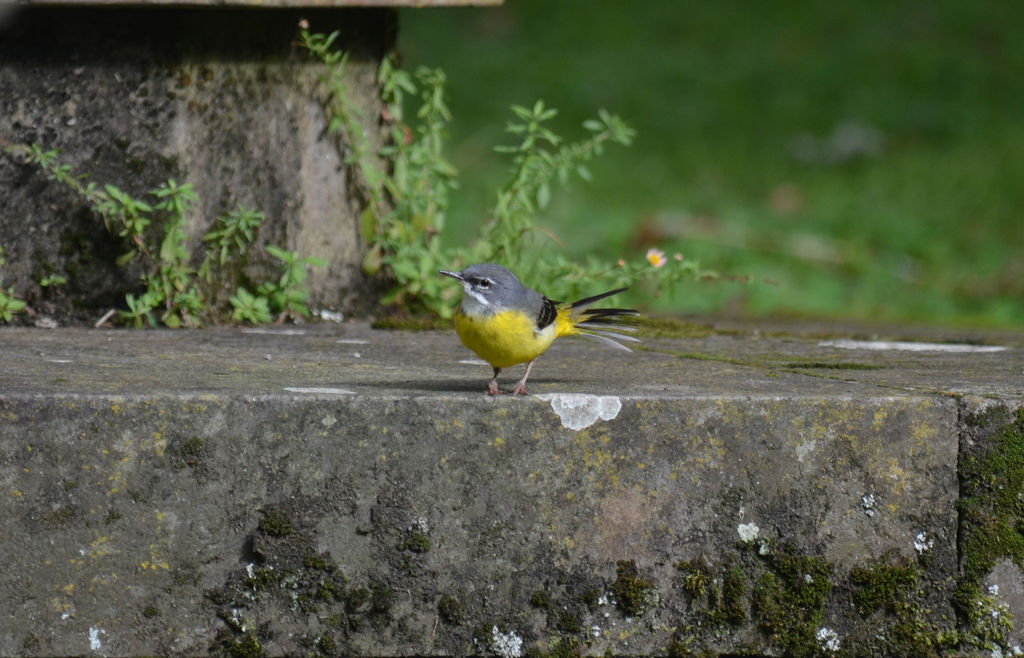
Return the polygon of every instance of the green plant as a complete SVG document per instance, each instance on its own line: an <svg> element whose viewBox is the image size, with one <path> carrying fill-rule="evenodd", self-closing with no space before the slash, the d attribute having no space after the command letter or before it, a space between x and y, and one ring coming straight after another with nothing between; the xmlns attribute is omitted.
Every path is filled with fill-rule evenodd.
<svg viewBox="0 0 1024 658"><path fill-rule="evenodd" d="M247 290L244 286L240 286L229 300L233 308L232 320L242 322L250 322L254 324L264 324L272 321L267 297L255 296Z"/></svg>
<svg viewBox="0 0 1024 658"><path fill-rule="evenodd" d="M168 327L197 326L206 321L216 321L225 310L216 300L215 275L246 259L264 215L241 205L217 218L202 240L209 245L198 269L191 267L186 230L188 219L199 199L191 183L178 183L174 178L149 191L154 203L135 198L111 184L98 185L73 174L70 165L58 162L59 152L33 144L8 146L6 151L20 153L47 172L50 178L67 186L84 198L102 218L107 229L125 239L129 249L116 260L122 266L138 258L145 264L142 279L145 289L139 294L127 293L125 299L127 310L118 311L122 320L134 327L156 326L158 321ZM267 244L268 253L282 262L281 273L277 280L258 283L256 296L242 285L227 301L234 321L265 323L273 321L272 312L277 313L279 320L308 316L306 279L308 267L322 267L327 264L319 258L303 258L298 255ZM24 301L6 300L0 290L0 317L9 322L10 315L24 307ZM39 282L43 287L66 283L65 276L51 275Z"/></svg>
<svg viewBox="0 0 1024 658"><path fill-rule="evenodd" d="M305 304L309 296L308 290L304 284L309 266L325 267L326 263L323 259L312 257L303 258L296 252L289 252L272 245L267 245L266 250L282 263L282 272L278 280L261 283L258 290L259 296L267 299L271 310L280 314L280 321L288 316L297 317L305 317L309 315L309 311Z"/></svg>
<svg viewBox="0 0 1024 658"><path fill-rule="evenodd" d="M619 118L603 110L582 124L589 137L568 143L546 125L558 112L538 100L532 107L512 106L514 120L506 126L517 142L495 148L512 159L511 173L497 191L495 203L478 237L465 247L448 247L441 239L450 191L457 186L455 170L442 153L451 114L445 100L446 75L440 70L419 67L414 76L397 68L392 58L386 58L377 73L385 108L384 118L391 124L390 144L372 153L360 111L348 97L345 77L346 55L332 47L338 33L327 35L310 32L304 21L299 29L299 43L327 66L321 77L328 91L327 106L331 116L330 128L346 146L347 162L355 168L367 206L362 218L362 233L369 246L362 268L368 275L387 267L396 284L382 300L410 311L428 310L450 318L459 290L437 276L437 270L486 261L501 262L528 279L544 279L549 294L563 298L574 297L600 277L608 285L630 285L640 279L652 279L658 291L685 280L716 275L701 271L698 263L680 257L668 260L660 252L611 265L592 259L581 265L562 252L552 253L537 235L558 239L536 226L536 214L548 206L555 183L567 184L574 174L587 181L592 177L586 163L602 153L607 144L629 145L636 133ZM404 104L412 96L419 100L414 122L406 123Z"/></svg>
<svg viewBox="0 0 1024 658"><path fill-rule="evenodd" d="M119 315L124 319L130 321L135 328L140 328L147 324L151 326L155 326L155 320L152 314L156 308L158 303L156 295L153 291L148 291L136 298L131 292L126 294L126 304L128 307L128 311L119 311Z"/></svg>
<svg viewBox="0 0 1024 658"><path fill-rule="evenodd" d="M156 301L165 308L160 320L167 326L175 328L183 324L194 326L199 324L198 314L203 309L199 294L193 284L195 271L190 268L185 227L187 216L198 199L191 184L179 185L173 178L149 193L159 199L153 209L166 215L162 224L164 232L157 254L157 267L155 272L144 275L143 280Z"/></svg>
<svg viewBox="0 0 1024 658"><path fill-rule="evenodd" d="M15 314L21 312L25 306L25 301L15 298L13 286L5 290L0 286L0 320L6 322L10 322ZM0 246L0 268L7 262L4 258L2 246ZM2 276L0 276L0 284L2 284Z"/></svg>
<svg viewBox="0 0 1024 658"><path fill-rule="evenodd" d="M238 205L235 209L219 217L216 222L215 227L204 236L203 241L211 243L199 272L200 276L209 281L211 277L210 273L212 264L224 266L232 256L244 256L250 243L254 241L255 233L264 219L264 213Z"/></svg>
<svg viewBox="0 0 1024 658"><path fill-rule="evenodd" d="M50 274L41 278L39 282L40 286L45 288L50 287L56 288L67 283L67 278L61 275L54 274Z"/></svg>

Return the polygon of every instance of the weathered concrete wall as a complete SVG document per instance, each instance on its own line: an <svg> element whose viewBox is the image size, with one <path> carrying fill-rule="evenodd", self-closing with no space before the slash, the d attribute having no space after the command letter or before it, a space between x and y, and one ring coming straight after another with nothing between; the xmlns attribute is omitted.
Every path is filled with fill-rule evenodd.
<svg viewBox="0 0 1024 658"><path fill-rule="evenodd" d="M382 109L374 80L378 63L394 41L395 17L390 10L268 10L64 8L27 7L9 17L0 27L0 143L37 143L46 149L62 149L61 159L92 180L114 184L139 198L169 178L193 183L202 202L188 229L197 265L204 248L200 239L219 215L242 204L267 215L246 275L261 281L276 267L261 245L271 243L324 259L330 266L310 273L311 302L317 307L346 308L355 304L365 287L359 269L362 247L358 230L359 196L352 188L338 145L329 134L317 76L322 69L305 51L291 44L301 15L318 31L342 30L337 45L351 52L350 92L374 127ZM0 243L6 251L5 283L32 297L33 306L60 318L78 313L93 317L112 307L124 308L124 293L138 288L138 268L119 268L114 260L127 249L74 194L37 169L0 156ZM69 278L59 291L40 289L38 281L54 271ZM370 130L369 138L379 145L383 131ZM237 281L223 281L232 291Z"/></svg>
<svg viewBox="0 0 1024 658"><path fill-rule="evenodd" d="M646 352L621 356L582 342L559 343L535 368L534 397L488 399L482 393L489 368L467 362L453 335L384 332L351 326L284 331L134 332L4 330L0 334L0 544L6 563L0 581L0 654L213 652L538 655L550 651L658 655L705 651L805 655L895 655L983 650L994 637L1009 649L1022 632L983 624L1024 617L1014 513L1024 481L1024 418L1012 415L1024 394L1022 336L1013 336L1002 352L932 353L852 351L794 335L714 334L697 339L648 339ZM973 596L983 619L962 619L957 596Z"/></svg>

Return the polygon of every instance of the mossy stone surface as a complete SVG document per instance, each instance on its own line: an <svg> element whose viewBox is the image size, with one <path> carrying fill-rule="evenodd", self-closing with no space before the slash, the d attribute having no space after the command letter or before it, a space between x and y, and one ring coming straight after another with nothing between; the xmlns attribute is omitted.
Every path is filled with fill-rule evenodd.
<svg viewBox="0 0 1024 658"><path fill-rule="evenodd" d="M997 394L1022 388L1020 343L1000 355L840 354L819 336L713 333L697 338L651 338L644 353L618 354L583 341L561 341L533 367L532 396L485 396L488 368L473 363L451 333L378 331L359 323L274 329L171 332L0 330L0 513L7 579L0 581L0 606L20 624L0 627L0 653L89 653L91 635L110 654L483 654L517 650L525 654L951 655L1011 647L1020 631L1008 626L1016 552L1016 498L999 487L1015 486L1020 398ZM791 368L834 361L871 363L876 368ZM679 358L686 353L711 354L714 360ZM964 602L985 613L969 619Z"/></svg>

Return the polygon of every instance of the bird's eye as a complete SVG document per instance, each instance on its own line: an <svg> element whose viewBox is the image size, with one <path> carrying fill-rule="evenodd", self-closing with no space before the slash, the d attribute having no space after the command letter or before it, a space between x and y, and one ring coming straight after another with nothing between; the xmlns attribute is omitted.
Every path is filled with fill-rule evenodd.
<svg viewBox="0 0 1024 658"><path fill-rule="evenodd" d="M478 287L482 289L488 289L491 285L491 281L483 278L478 281Z"/></svg>

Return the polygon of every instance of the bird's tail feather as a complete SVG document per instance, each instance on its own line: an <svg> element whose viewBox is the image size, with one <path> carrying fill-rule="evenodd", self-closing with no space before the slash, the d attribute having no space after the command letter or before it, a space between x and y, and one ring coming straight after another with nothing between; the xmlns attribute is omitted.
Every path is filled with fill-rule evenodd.
<svg viewBox="0 0 1024 658"><path fill-rule="evenodd" d="M631 351L628 347L618 341L639 342L637 338L623 334L634 333L638 330L629 324L625 317L640 315L636 310L619 308L605 308L593 309L587 307L601 300L627 289L621 288L580 300L560 309L558 317L558 336L583 335L620 350Z"/></svg>
<svg viewBox="0 0 1024 658"><path fill-rule="evenodd" d="M583 309L601 300L624 291L628 289L625 287L613 290L590 297L579 300L571 304L572 310Z"/></svg>
<svg viewBox="0 0 1024 658"><path fill-rule="evenodd" d="M637 341L639 340L632 337L626 337L615 335L615 338L609 337L613 335L604 333L600 334L587 331L578 331L576 335L583 336L600 342L613 348L628 352L633 352L630 348L617 341L616 338L621 340L626 339Z"/></svg>

